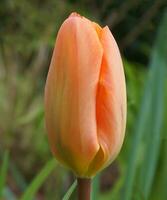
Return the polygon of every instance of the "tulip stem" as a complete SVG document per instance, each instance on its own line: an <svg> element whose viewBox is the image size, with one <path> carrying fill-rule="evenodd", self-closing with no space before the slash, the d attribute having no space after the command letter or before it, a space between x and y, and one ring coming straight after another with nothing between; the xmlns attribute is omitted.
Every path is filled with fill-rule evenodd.
<svg viewBox="0 0 167 200"><path fill-rule="evenodd" d="M90 198L91 194L91 179L78 178L77 180L78 188L78 200L90 200L91 196Z"/></svg>

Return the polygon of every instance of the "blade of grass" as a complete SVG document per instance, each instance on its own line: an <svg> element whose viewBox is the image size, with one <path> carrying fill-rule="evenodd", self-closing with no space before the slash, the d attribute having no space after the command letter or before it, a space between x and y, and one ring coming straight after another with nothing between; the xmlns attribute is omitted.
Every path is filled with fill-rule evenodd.
<svg viewBox="0 0 167 200"><path fill-rule="evenodd" d="M158 98L155 98L156 101L153 108L154 109L154 113L152 123L151 122L152 126L150 128L150 136L147 141L145 141L147 144L146 148L144 161L142 163L141 172L141 176L140 176L142 180L140 184L140 188L141 190L142 188L145 199L147 199L150 193L151 188L153 181L154 176L157 164L159 153L161 141L163 120L164 110L164 74L162 69L161 75L161 79L157 80L157 87L160 89L157 89L156 96Z"/></svg>
<svg viewBox="0 0 167 200"><path fill-rule="evenodd" d="M161 157L161 162L159 167L157 177L156 175L156 180L154 184L153 191L151 194L151 198L149 199L154 200L160 199L161 200L166 200L167 195L167 191L166 187L167 183L167 155L166 157L167 153L167 139L165 142L164 140L164 144L163 147L164 145L163 149L164 148L162 152L163 154L162 159Z"/></svg>
<svg viewBox="0 0 167 200"><path fill-rule="evenodd" d="M74 181L74 182L70 187L64 196L62 200L69 200L71 196L71 195L74 191L76 188L77 184L77 180Z"/></svg>
<svg viewBox="0 0 167 200"><path fill-rule="evenodd" d="M162 45L159 44L159 38L162 38L161 31L160 29L158 36L158 38L155 45L151 62L149 78L146 84L145 92L143 98L143 100L138 118L137 117L137 122L134 129L134 137L132 142L132 146L130 154L129 162L127 168L127 170L122 199L127 200L132 199L132 195L135 182L135 178L137 171L139 162L138 158L140 158L140 153L142 145L142 139L144 134L148 129L147 125L150 115L151 110L153 109L152 104L152 99L157 98L156 101L159 103L155 105L158 106L164 106L158 104L163 102L163 97L162 90L161 86L163 85L164 77L163 75L164 71L162 68L162 62L159 62L165 52L161 54L164 49L165 43L161 43ZM158 151L160 143L159 135L157 133L159 131L159 127L162 125L160 120L162 120L162 111L163 107L155 109L159 113L154 113L155 117L160 118L158 119L154 119L156 122L154 126L156 132L154 135L155 137L153 140L156 146L153 154L152 158L150 158L152 163L154 166L149 165L148 170L152 170L151 171L148 175L148 181L149 182L145 183L146 188L144 194L149 193L153 175L155 170L156 160L158 155ZM157 74L157 70L162 70ZM158 84L157 85L157 80L160 80ZM155 95L161 95L157 97Z"/></svg>
<svg viewBox="0 0 167 200"><path fill-rule="evenodd" d="M9 163L10 167L10 171L12 176L15 181L16 185L18 186L20 191L24 191L26 189L27 185L27 184L23 176L23 175L18 168L16 164L17 163L14 163L11 159Z"/></svg>
<svg viewBox="0 0 167 200"><path fill-rule="evenodd" d="M132 198L132 194L134 185L134 181L137 169L139 162L141 146L141 141L146 128L147 122L148 116L149 118L150 106L152 97L153 79L156 74L156 72L155 68L154 68L150 70L148 80L146 84L145 89L144 95L142 101L141 107L139 111L139 114L136 121L134 128L134 134L133 136L131 149L129 158L125 180L123 187L122 195L120 199L128 200Z"/></svg>
<svg viewBox="0 0 167 200"><path fill-rule="evenodd" d="M99 194L99 184L100 174L99 174L95 176L92 181L92 189L91 196L91 200L98 200Z"/></svg>
<svg viewBox="0 0 167 200"><path fill-rule="evenodd" d="M3 193L5 186L6 180L8 168L9 158L9 153L7 150L4 155L3 162L2 160L2 165L0 169L0 199L3 195Z"/></svg>
<svg viewBox="0 0 167 200"><path fill-rule="evenodd" d="M167 131L167 125L166 121L167 117L167 106L166 104L164 111L165 109L165 116L163 122L163 133L162 144L160 157L158 169L155 171L157 171L152 192L150 199L155 200L159 199L164 200L166 200L167 194L166 186L167 184L167 150L167 134L166 129ZM167 101L167 92L164 94L166 95L165 100L166 103ZM167 79L166 82L166 86L165 91L167 91Z"/></svg>
<svg viewBox="0 0 167 200"><path fill-rule="evenodd" d="M16 197L15 196L15 195L12 190L8 187L5 187L4 192L4 199L9 200L15 200L18 198Z"/></svg>
<svg viewBox="0 0 167 200"><path fill-rule="evenodd" d="M165 43L164 45L164 40L167 36L167 13L166 13L160 26L159 32L156 44L155 52L154 53L152 65L157 66L157 76L155 81L156 83L155 93L153 101L152 112L152 116L150 125L149 136L145 142L147 143L144 160L142 164L141 173L141 177L140 188L141 190L142 188L145 199L148 199L150 194L153 182L153 180L156 169L158 158L159 157L160 145L162 141L162 136L163 120L165 112L164 106L165 106L164 102L165 96L165 80L167 72L167 57L166 59L167 51L167 47Z"/></svg>
<svg viewBox="0 0 167 200"><path fill-rule="evenodd" d="M47 163L37 176L36 176L32 182L28 187L21 198L21 200L32 200L34 197L36 193L41 186L44 182L46 179L55 168L57 163L56 163L55 159L53 159L48 162Z"/></svg>

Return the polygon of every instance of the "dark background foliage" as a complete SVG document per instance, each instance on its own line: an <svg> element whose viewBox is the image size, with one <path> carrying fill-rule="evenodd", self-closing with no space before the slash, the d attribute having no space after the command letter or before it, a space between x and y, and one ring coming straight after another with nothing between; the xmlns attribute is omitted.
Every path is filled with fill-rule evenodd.
<svg viewBox="0 0 167 200"><path fill-rule="evenodd" d="M47 162L52 158L49 147L44 122L43 95L46 77L58 29L63 21L71 12L76 11L85 16L97 22L102 26L108 25L117 41L119 47L123 58L126 76L128 99L128 119L126 136L123 148L120 155L117 160L100 174L94 182L98 185L99 191L96 187L97 198L104 200L110 199L141 200L163 200L167 199L165 184L167 184L167 160L165 156L167 151L166 144L166 129L165 124L167 117L165 112L166 108L166 87L167 49L165 49L167 45L167 21L164 14L167 7L167 0L107 0L103 1L99 0L94 0L90 1L86 0L45 0L41 1L37 0L0 0L0 166L1 180L5 172L3 167L9 150L9 157L7 175L2 194L3 199L19 199L35 177ZM35 195L36 199L61 199L67 189L74 179L70 172L58 165L49 175ZM0 197L1 195L1 181L0 182Z"/></svg>

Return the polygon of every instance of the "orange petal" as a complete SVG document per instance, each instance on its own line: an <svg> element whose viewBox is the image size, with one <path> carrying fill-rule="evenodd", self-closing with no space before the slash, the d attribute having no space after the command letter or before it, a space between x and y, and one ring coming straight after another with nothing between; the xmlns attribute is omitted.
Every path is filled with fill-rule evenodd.
<svg viewBox="0 0 167 200"><path fill-rule="evenodd" d="M73 15L66 20L61 27L58 34L56 43L50 67L47 80L45 92L46 123L52 148L52 150L59 160L69 167L71 167L78 175L82 176L99 149L96 126L96 93L103 51L97 34L90 21L84 18L82 18Z"/></svg>
<svg viewBox="0 0 167 200"><path fill-rule="evenodd" d="M111 162L117 155L122 145L124 137L125 132L126 114L126 93L124 72L121 58L119 50L114 38L111 33L108 27L105 27L102 32L101 37L101 43L103 47L104 54L103 55L101 70L99 79L99 83L97 95L97 103L96 107L97 113L97 125L98 137L100 145L103 151L104 155L105 162Z"/></svg>
<svg viewBox="0 0 167 200"><path fill-rule="evenodd" d="M76 12L72 12L69 17L80 17L81 19L82 16Z"/></svg>
<svg viewBox="0 0 167 200"><path fill-rule="evenodd" d="M97 23L93 22L92 23L92 24L96 31L100 40L101 37L102 31L103 30Z"/></svg>
<svg viewBox="0 0 167 200"><path fill-rule="evenodd" d="M96 109L97 127L97 131L100 148L96 155L90 164L88 170L85 174L89 177L94 175L100 170L108 165L117 155L122 145L123 140L125 131L126 115L126 95L125 80L122 62L120 55L119 50L115 41L108 27L101 30L95 23L96 28L100 31L99 38L101 39L101 43L103 47L103 55L98 85L96 101Z"/></svg>

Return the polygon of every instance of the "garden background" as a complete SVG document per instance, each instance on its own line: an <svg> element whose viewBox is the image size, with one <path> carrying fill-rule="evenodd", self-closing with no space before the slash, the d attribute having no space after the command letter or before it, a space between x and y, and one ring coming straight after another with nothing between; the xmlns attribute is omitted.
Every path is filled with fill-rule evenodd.
<svg viewBox="0 0 167 200"><path fill-rule="evenodd" d="M0 0L0 200L29 200L33 199L42 200L60 200L72 184L72 188L68 195L73 191L71 199L75 199L76 188L73 175L56 162L50 152L44 121L44 110L43 99L45 82L57 32L61 24L71 12L75 11L97 22L103 26L108 25L116 39L122 55L126 75L128 106L128 117L125 141L119 157L107 168L94 178L92 199L101 200L167 200L167 194L167 73L167 0L161 0L92 0L27 0Z"/></svg>

